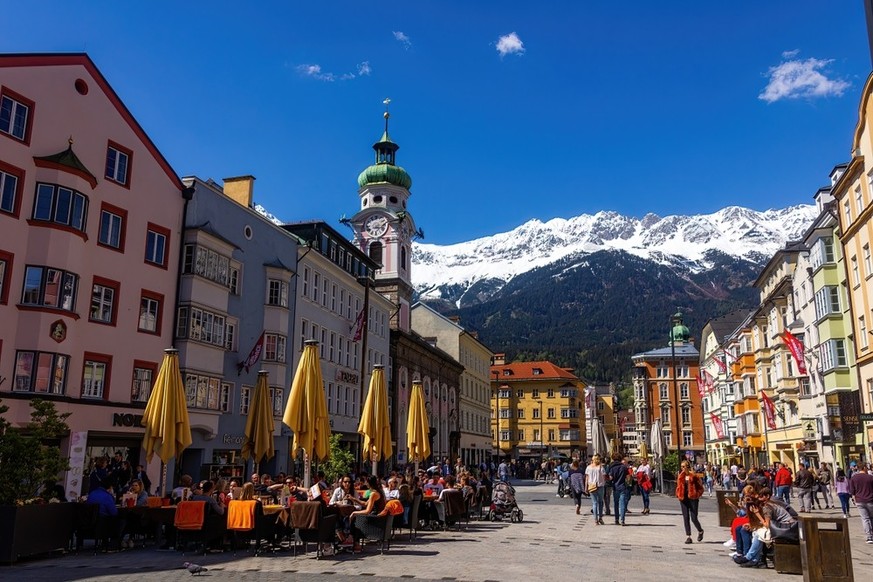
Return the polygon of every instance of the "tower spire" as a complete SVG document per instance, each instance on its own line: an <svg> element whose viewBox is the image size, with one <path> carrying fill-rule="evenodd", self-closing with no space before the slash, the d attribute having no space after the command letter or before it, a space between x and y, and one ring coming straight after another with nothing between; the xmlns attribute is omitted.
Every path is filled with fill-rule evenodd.
<svg viewBox="0 0 873 582"><path fill-rule="evenodd" d="M387 98L382 101L386 108L383 116L385 120L385 127L383 135L381 139L373 145L376 155L375 164L380 165L386 164L391 166L395 165L395 155L399 147L396 143L392 142L389 136L388 129L390 114L388 109L391 102L391 98Z"/></svg>

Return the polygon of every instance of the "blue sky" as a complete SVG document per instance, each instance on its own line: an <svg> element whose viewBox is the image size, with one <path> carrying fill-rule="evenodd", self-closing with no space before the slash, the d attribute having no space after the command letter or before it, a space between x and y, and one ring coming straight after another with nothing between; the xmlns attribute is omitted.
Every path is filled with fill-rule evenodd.
<svg viewBox="0 0 873 582"><path fill-rule="evenodd" d="M391 97L391 137L401 145L397 160L413 177L411 210L430 243L451 243L508 230L531 218L567 217L608 209L631 215L711 212L733 203L760 210L808 202L834 165L849 158L860 93L871 67L862 0L623 1L523 2L515 1L318 2L148 2L129 7L120 2L17 2L6 5L0 52L87 52L179 173L217 179L242 174L256 175L255 199L283 220L323 219L333 223L358 209L356 175L372 161L371 145L382 134L382 99Z"/></svg>

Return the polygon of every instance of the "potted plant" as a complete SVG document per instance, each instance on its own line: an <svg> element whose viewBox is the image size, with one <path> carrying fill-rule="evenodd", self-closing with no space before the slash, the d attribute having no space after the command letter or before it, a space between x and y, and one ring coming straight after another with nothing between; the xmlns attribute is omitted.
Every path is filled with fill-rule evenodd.
<svg viewBox="0 0 873 582"><path fill-rule="evenodd" d="M69 469L68 458L63 456L58 445L61 438L70 433L66 420L70 413L59 414L53 402L35 398L30 401L32 419L25 427L16 428L2 415L8 411L8 406L0 405L0 561L13 562L20 556L47 552L67 546L72 533L75 505L48 498L50 490L46 484L54 484L62 473Z"/></svg>

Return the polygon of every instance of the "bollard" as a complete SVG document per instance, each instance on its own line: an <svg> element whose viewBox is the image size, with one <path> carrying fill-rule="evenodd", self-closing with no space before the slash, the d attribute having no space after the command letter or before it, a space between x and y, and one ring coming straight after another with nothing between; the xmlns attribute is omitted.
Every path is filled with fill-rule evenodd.
<svg viewBox="0 0 873 582"><path fill-rule="evenodd" d="M850 582L854 581L848 524L847 519L840 517L811 517L801 516L800 521L800 550L804 582Z"/></svg>

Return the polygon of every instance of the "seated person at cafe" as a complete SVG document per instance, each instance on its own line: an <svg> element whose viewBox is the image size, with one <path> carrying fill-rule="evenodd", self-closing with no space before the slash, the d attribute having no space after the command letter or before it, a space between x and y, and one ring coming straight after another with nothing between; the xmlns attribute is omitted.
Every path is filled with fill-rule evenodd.
<svg viewBox="0 0 873 582"><path fill-rule="evenodd" d="M434 496L439 496L442 491L445 487L440 481L440 477L439 473L428 473L429 481L423 485L423 490L425 495Z"/></svg>
<svg viewBox="0 0 873 582"><path fill-rule="evenodd" d="M383 491L385 495L386 500L399 499L398 481L396 477L390 477L387 482L387 487Z"/></svg>
<svg viewBox="0 0 873 582"><path fill-rule="evenodd" d="M130 484L129 493L137 495L135 505L141 507L147 505L149 496L145 489L143 482L138 479L133 479Z"/></svg>
<svg viewBox="0 0 873 582"><path fill-rule="evenodd" d="M363 532L355 526L355 522L356 518L364 519L366 517L379 515L385 508L386 503L379 480L376 476L369 476L367 483L369 494L367 501L366 506L359 510L351 513L349 517L351 525L352 535L354 546L354 551L359 552L361 549L360 541L363 537ZM349 541L347 538L343 545L348 545Z"/></svg>
<svg viewBox="0 0 873 582"><path fill-rule="evenodd" d="M337 536L341 543L345 543L347 539L351 539L349 536L351 530L349 516L354 510L364 505L360 500L356 498L354 490L352 486L352 479L350 475L345 475L339 480L339 485L332 494L328 503L328 508L335 508L338 515L336 523Z"/></svg>
<svg viewBox="0 0 873 582"><path fill-rule="evenodd" d="M202 501L206 503L206 510L203 527L205 534L205 541L209 544L214 546L217 542L219 543L224 534L225 514L226 510L225 506L221 504L213 494L215 484L209 480L205 480L199 483L197 490L198 492L192 497L191 501Z"/></svg>
<svg viewBox="0 0 873 582"><path fill-rule="evenodd" d="M263 488L263 492L258 493L258 486L255 487L257 494L265 496L271 496L273 502L276 502L277 494L276 496L277 490L281 490L283 484L277 484L273 482L272 478L269 474L265 473L261 475L260 481Z"/></svg>
<svg viewBox="0 0 873 582"><path fill-rule="evenodd" d="M296 501L305 501L309 500L309 490L303 487L299 486L296 478L292 476L285 479L284 486L288 487L291 497ZM282 489L281 484L279 489Z"/></svg>
<svg viewBox="0 0 873 582"><path fill-rule="evenodd" d="M193 479L190 475L184 474L180 479L180 485L172 490L172 498L176 500L180 500L182 498L184 490L188 488L189 492L192 486Z"/></svg>
<svg viewBox="0 0 873 582"><path fill-rule="evenodd" d="M120 519L113 489L114 480L110 475L103 479L100 486L89 493L86 503L98 506L98 520L104 522L104 530L113 541L114 547L116 549L120 546L121 534L124 530L124 521Z"/></svg>
<svg viewBox="0 0 873 582"><path fill-rule="evenodd" d="M266 491L266 486L261 482L261 478L259 474L253 473L251 476L251 482L253 486L255 495L264 495Z"/></svg>
<svg viewBox="0 0 873 582"><path fill-rule="evenodd" d="M191 501L206 501L207 513L210 511L216 515L223 515L225 512L225 508L216 498L213 494L214 484L211 480L203 480L196 489L197 493L192 496Z"/></svg>
<svg viewBox="0 0 873 582"><path fill-rule="evenodd" d="M259 502L261 501L255 494L255 485L251 482L247 482L242 486L239 498L241 500L255 500Z"/></svg>

